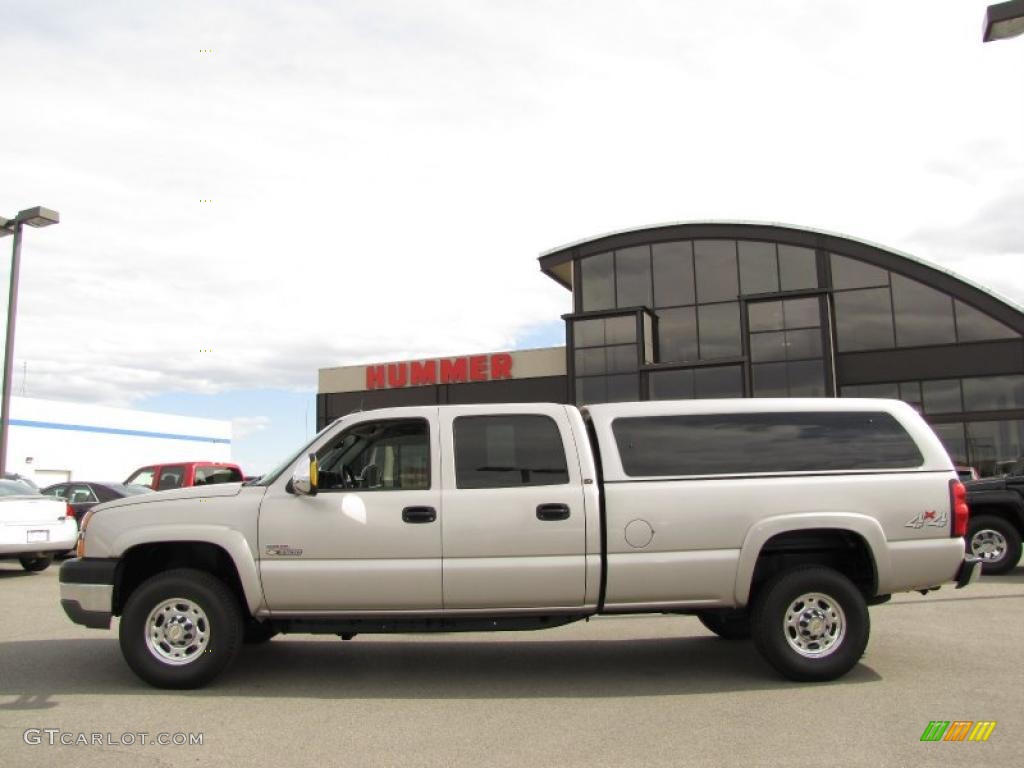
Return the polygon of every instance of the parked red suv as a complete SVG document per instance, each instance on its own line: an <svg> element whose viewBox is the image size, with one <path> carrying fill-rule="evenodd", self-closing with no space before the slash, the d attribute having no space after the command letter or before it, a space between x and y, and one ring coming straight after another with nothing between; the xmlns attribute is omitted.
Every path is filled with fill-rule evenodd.
<svg viewBox="0 0 1024 768"><path fill-rule="evenodd" d="M125 480L125 484L133 484L146 486L158 491L175 488L242 481L244 476L240 467L234 463L214 462L178 462L145 466L138 469Z"/></svg>

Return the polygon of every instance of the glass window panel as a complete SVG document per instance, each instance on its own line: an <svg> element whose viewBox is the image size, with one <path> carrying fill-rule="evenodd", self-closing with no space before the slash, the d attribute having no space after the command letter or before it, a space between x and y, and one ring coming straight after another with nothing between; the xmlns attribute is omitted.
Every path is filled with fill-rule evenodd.
<svg viewBox="0 0 1024 768"><path fill-rule="evenodd" d="M694 399L694 373L692 368L687 370L659 371L650 372L649 376L650 398L654 400L675 399Z"/></svg>
<svg viewBox="0 0 1024 768"><path fill-rule="evenodd" d="M893 469L921 467L923 458L915 442L894 417L884 412L759 412L749 413L617 418L612 427L624 471L631 476L669 476Z"/></svg>
<svg viewBox="0 0 1024 768"><path fill-rule="evenodd" d="M922 403L921 387L920 382L903 382L898 385L900 399L910 404L921 407Z"/></svg>
<svg viewBox="0 0 1024 768"><path fill-rule="evenodd" d="M655 307L672 306L695 303L695 296L692 242L687 241L653 244L654 290Z"/></svg>
<svg viewBox="0 0 1024 768"><path fill-rule="evenodd" d="M672 309L660 310L658 314L659 319L658 326L659 350L660 361L687 361L696 360L698 356L696 319L696 311L694 307L685 307Z"/></svg>
<svg viewBox="0 0 1024 768"><path fill-rule="evenodd" d="M1002 376L967 378L962 379L964 407L965 411L1007 410L1024 408L1024 376L1015 375L1013 376Z"/></svg>
<svg viewBox="0 0 1024 768"><path fill-rule="evenodd" d="M699 348L701 360L739 356L742 351L740 328L739 306L736 302L725 304L706 305L698 307Z"/></svg>
<svg viewBox="0 0 1024 768"><path fill-rule="evenodd" d="M784 315L785 327L790 329L801 328L820 327L821 321L820 302L817 296L799 299L789 299L784 302Z"/></svg>
<svg viewBox="0 0 1024 768"><path fill-rule="evenodd" d="M422 418L365 422L352 426L317 451L320 489L343 491L355 489L370 490L417 490L430 488L429 458L430 454L430 441L427 421Z"/></svg>
<svg viewBox="0 0 1024 768"><path fill-rule="evenodd" d="M899 399L899 393L898 384L894 383L880 383L878 384L864 384L859 386L859 392L858 397L871 398L876 398Z"/></svg>
<svg viewBox="0 0 1024 768"><path fill-rule="evenodd" d="M967 455L967 446L963 423L951 423L947 424L934 424L930 425L942 442L954 463L964 465L968 464Z"/></svg>
<svg viewBox="0 0 1024 768"><path fill-rule="evenodd" d="M606 378L602 376L578 378L575 381L576 402L579 404L599 403L607 401L607 389Z"/></svg>
<svg viewBox="0 0 1024 768"><path fill-rule="evenodd" d="M637 355L637 350L635 345L622 345L622 346L607 347L607 371L610 373L618 373L632 371L636 371L638 366Z"/></svg>
<svg viewBox="0 0 1024 768"><path fill-rule="evenodd" d="M805 360L807 361L791 362L787 364L787 369L789 389L789 395L793 397L825 397L825 388L823 364L821 360Z"/></svg>
<svg viewBox="0 0 1024 768"><path fill-rule="evenodd" d="M958 340L964 342L1017 338L1018 334L995 319L956 299L955 306Z"/></svg>
<svg viewBox="0 0 1024 768"><path fill-rule="evenodd" d="M780 244L778 248L779 268L781 289L784 291L817 288L819 284L817 272L816 254L813 249Z"/></svg>
<svg viewBox="0 0 1024 768"><path fill-rule="evenodd" d="M607 364L606 359L606 348L600 347L596 348L575 349L575 374L581 376L600 374L605 373Z"/></svg>
<svg viewBox="0 0 1024 768"><path fill-rule="evenodd" d="M615 257L616 265L617 307L650 306L652 289L651 274L651 257L650 246L644 245L616 251Z"/></svg>
<svg viewBox="0 0 1024 768"><path fill-rule="evenodd" d="M654 354L653 331L653 317L649 312L645 312L641 315L643 334L643 354L642 359L645 364L649 364L655 361Z"/></svg>
<svg viewBox="0 0 1024 768"><path fill-rule="evenodd" d="M895 314L897 346L915 346L952 343L956 342L953 314L952 300L950 296L918 282L892 273L892 297Z"/></svg>
<svg viewBox="0 0 1024 768"><path fill-rule="evenodd" d="M786 334L780 331L751 334L750 339L750 356L752 362L759 362L782 361L786 359Z"/></svg>
<svg viewBox="0 0 1024 768"><path fill-rule="evenodd" d="M580 261L582 292L582 311L608 309L614 307L614 289L613 254L609 252L588 257Z"/></svg>
<svg viewBox="0 0 1024 768"><path fill-rule="evenodd" d="M786 363L772 363L752 365L752 384L754 397L784 397L788 396L786 369Z"/></svg>
<svg viewBox="0 0 1024 768"><path fill-rule="evenodd" d="M836 290L859 288L888 286L888 271L859 260L835 254L831 254L832 286Z"/></svg>
<svg viewBox="0 0 1024 768"><path fill-rule="evenodd" d="M637 339L637 323L635 315L632 314L614 317L605 318L605 333L606 343L611 344L636 343Z"/></svg>
<svg viewBox="0 0 1024 768"><path fill-rule="evenodd" d="M748 314L749 330L752 332L772 330L782 330L784 326L783 301L763 301L748 304Z"/></svg>
<svg viewBox="0 0 1024 768"><path fill-rule="evenodd" d="M775 243L764 242L738 241L738 250L741 290L743 294L750 294L774 292L779 291L778 262Z"/></svg>
<svg viewBox="0 0 1024 768"><path fill-rule="evenodd" d="M786 359L795 360L822 357L821 329L815 328L785 332L785 339Z"/></svg>
<svg viewBox="0 0 1024 768"><path fill-rule="evenodd" d="M836 317L837 346L840 352L894 348L893 327L889 292L888 288L848 291L834 294Z"/></svg>
<svg viewBox="0 0 1024 768"><path fill-rule="evenodd" d="M945 380L927 381L922 383L924 409L926 413L934 414L949 413L958 413L962 411L960 379Z"/></svg>
<svg viewBox="0 0 1024 768"><path fill-rule="evenodd" d="M738 295L738 278L735 240L707 240L694 242L694 257L698 303L704 303L736 299Z"/></svg>
<svg viewBox="0 0 1024 768"><path fill-rule="evenodd" d="M695 396L702 399L717 398L740 398L744 396L742 370L741 366L722 366L694 369L695 389Z"/></svg>
<svg viewBox="0 0 1024 768"><path fill-rule="evenodd" d="M455 454L456 484L457 488L498 488L565 484L569 482L565 448L556 422L549 417L540 415L497 415L493 416L461 416L454 419L453 430Z"/></svg>
<svg viewBox="0 0 1024 768"><path fill-rule="evenodd" d="M605 323L603 318L595 318L593 319L579 320L573 321L573 339L574 347L580 347L599 346L605 344L604 331Z"/></svg>
<svg viewBox="0 0 1024 768"><path fill-rule="evenodd" d="M854 398L861 397L859 385L847 385L840 388L840 396Z"/></svg>
<svg viewBox="0 0 1024 768"><path fill-rule="evenodd" d="M607 377L607 402L635 401L639 399L639 378L637 374L631 375L619 375Z"/></svg>
<svg viewBox="0 0 1024 768"><path fill-rule="evenodd" d="M1004 421L966 422L966 432L969 464L975 467L983 477L1001 475L1009 471L1024 453L1022 449L1022 433L1024 433L1024 422L1009 420Z"/></svg>

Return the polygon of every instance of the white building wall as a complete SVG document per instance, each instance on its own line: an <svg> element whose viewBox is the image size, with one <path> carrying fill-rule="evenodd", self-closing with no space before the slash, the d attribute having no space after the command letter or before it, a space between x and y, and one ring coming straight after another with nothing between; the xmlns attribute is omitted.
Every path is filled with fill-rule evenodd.
<svg viewBox="0 0 1024 768"><path fill-rule="evenodd" d="M42 486L65 479L123 482L134 469L147 464L186 461L231 461L231 421L189 417L119 408L21 397L11 397L11 421L6 470L32 477Z"/></svg>

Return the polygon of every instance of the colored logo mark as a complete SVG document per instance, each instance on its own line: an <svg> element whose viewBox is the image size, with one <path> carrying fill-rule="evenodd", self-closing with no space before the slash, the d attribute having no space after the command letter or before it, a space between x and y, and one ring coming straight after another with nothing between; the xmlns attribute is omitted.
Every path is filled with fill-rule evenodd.
<svg viewBox="0 0 1024 768"><path fill-rule="evenodd" d="M996 725L996 721L929 721L919 741L987 741L991 735Z"/></svg>

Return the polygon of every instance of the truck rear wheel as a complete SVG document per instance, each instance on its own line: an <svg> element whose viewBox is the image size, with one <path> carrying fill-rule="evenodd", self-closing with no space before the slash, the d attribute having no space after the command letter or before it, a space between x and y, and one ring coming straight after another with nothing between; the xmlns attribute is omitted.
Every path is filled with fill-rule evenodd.
<svg viewBox="0 0 1024 768"><path fill-rule="evenodd" d="M971 554L981 558L983 562L982 569L985 574L1003 574L1013 569L1020 559L1022 545L1021 536L1014 526L1003 518L992 515L983 515L970 519L968 534L968 548Z"/></svg>
<svg viewBox="0 0 1024 768"><path fill-rule="evenodd" d="M697 614L700 621L706 628L723 639L730 640L741 640L751 638L751 622L749 613L745 610L739 609L704 610Z"/></svg>
<svg viewBox="0 0 1024 768"><path fill-rule="evenodd" d="M794 681L826 681L839 678L857 664L867 645L870 629L870 619L864 596L846 576L832 569L819 566L806 566L782 573L769 582L761 591L755 605L752 620L753 638L760 653L782 675Z"/></svg>
<svg viewBox="0 0 1024 768"><path fill-rule="evenodd" d="M225 669L236 657L243 638L244 624L241 609L233 593L225 584L207 572L183 568L161 573L142 583L129 597L120 621L119 638L122 652L130 668L144 681L158 688L188 689L202 687Z"/></svg>

